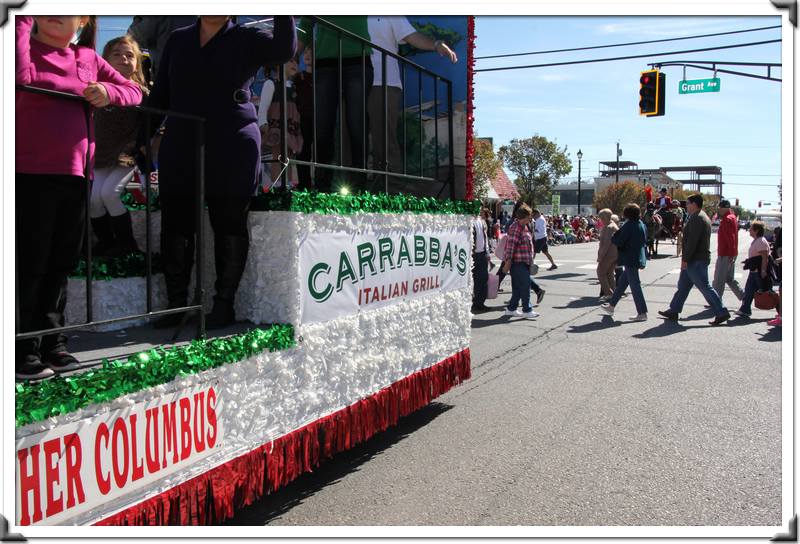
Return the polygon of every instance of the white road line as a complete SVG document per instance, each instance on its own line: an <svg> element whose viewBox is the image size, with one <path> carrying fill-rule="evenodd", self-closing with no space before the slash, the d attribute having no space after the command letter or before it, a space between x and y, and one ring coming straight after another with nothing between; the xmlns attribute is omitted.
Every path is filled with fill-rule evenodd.
<svg viewBox="0 0 800 544"><path fill-rule="evenodd" d="M588 265L583 265L575 267L575 268L580 269L589 269L594 270L598 267L597 266L596 264L586 264Z"/></svg>

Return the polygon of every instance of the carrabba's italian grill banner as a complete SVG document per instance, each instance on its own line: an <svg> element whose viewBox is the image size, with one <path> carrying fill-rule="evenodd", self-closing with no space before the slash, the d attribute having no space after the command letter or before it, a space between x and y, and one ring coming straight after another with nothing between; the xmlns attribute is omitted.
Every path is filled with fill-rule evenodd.
<svg viewBox="0 0 800 544"><path fill-rule="evenodd" d="M467 227L453 227L424 232L412 228L346 233L314 232L300 238L301 323L322 322L368 310L398 303L408 299L467 287L470 262L470 233Z"/></svg>

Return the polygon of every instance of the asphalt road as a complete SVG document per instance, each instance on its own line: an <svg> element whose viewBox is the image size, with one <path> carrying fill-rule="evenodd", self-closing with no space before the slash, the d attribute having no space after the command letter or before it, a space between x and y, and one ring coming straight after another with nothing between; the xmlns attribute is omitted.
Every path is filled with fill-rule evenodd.
<svg viewBox="0 0 800 544"><path fill-rule="evenodd" d="M675 289L679 262L669 245L670 257L650 261L642 277L651 319L637 324L624 321L635 312L631 298L621 300L614 320L604 315L597 306L598 287L593 270L596 243L552 248L559 270L541 272L537 279L547 292L535 321L500 317L510 291L509 279L497 299L487 303L498 310L475 316L471 343L473 378L387 431L241 512L230 525L460 525L677 525L784 525L788 520L781 519L781 331L765 325L774 313L755 310L752 319L737 318L720 327L710 327L702 296L694 289L679 322L664 322L655 312L666 307ZM723 297L733 311L737 306L729 289ZM741 249L746 251L747 235L741 231Z"/></svg>

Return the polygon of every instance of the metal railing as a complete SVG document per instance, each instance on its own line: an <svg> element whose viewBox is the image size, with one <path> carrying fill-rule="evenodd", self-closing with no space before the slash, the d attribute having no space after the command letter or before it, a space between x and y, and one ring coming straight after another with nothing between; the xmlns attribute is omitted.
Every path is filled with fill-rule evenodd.
<svg viewBox="0 0 800 544"><path fill-rule="evenodd" d="M90 217L91 184L89 180L90 157L88 145L85 160L86 195L84 252L86 279L86 323L32 331L20 331L20 313L19 286L16 290L16 329L15 340L55 334L138 319L149 319L183 312L188 316L192 312L197 313L197 338L205 336L203 272L204 254L204 227L203 208L205 184L205 151L204 118L184 113L143 106L128 107L145 115L145 170L142 174L144 179L145 213L145 264L146 286L146 313L101 320L93 320L92 278L93 274L92 247L92 231ZM198 174L195 181L196 199L196 232L195 303L184 307L153 311L151 200L151 167L152 150L150 141L152 116L181 118L196 123L195 157ZM93 133L91 105L81 96L29 86L17 85L16 91L45 95L57 99L82 103L84 108L88 134ZM174 341L186 319L175 330ZM19 284L19 262L16 268L17 284Z"/></svg>
<svg viewBox="0 0 800 544"><path fill-rule="evenodd" d="M440 196L445 187L449 187L451 200L455 198L455 172L454 165L453 88L452 81L366 39L320 17L308 16L313 22L310 32L312 57L312 127L311 162L289 157L288 142L288 109L285 73L283 69L279 69L280 101L281 129L281 156L276 159L262 155L262 163L269 164L277 162L283 167L280 180L273 180L273 185L279 182L282 189L287 189L289 178L289 166L294 165L317 169L322 168L336 171L383 177L383 191L389 193L389 178L406 180L414 182L443 183L436 197ZM317 52L315 27L319 23L337 32L338 94L338 127L339 143L338 164L323 163L318 161L319 152L317 148ZM363 86L362 97L362 132L363 138L362 167L344 165L343 148L344 120L342 77L343 69L342 42L345 38L359 43L361 47L361 78ZM373 81L366 81L367 46L381 53L383 128L383 164L367 168L367 89L374 91ZM387 64L388 56L400 63L401 71L402 136L402 171L391 169L396 166L389 163L389 122ZM419 169L416 175L408 172L406 105L407 69L415 70L418 75L418 91ZM434 176L425 175L423 111L423 75L432 78L434 93L433 107L434 137ZM441 167L439 152L439 92L441 84L446 87L448 131L448 149L447 176L443 181L439 175Z"/></svg>

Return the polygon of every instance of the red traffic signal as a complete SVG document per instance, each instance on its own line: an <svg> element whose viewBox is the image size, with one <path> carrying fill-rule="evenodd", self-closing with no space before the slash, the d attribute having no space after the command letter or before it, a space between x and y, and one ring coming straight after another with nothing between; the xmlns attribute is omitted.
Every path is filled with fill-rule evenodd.
<svg viewBox="0 0 800 544"><path fill-rule="evenodd" d="M640 77L640 89L639 114L651 117L664 115L665 111L665 74L655 69L641 72Z"/></svg>

